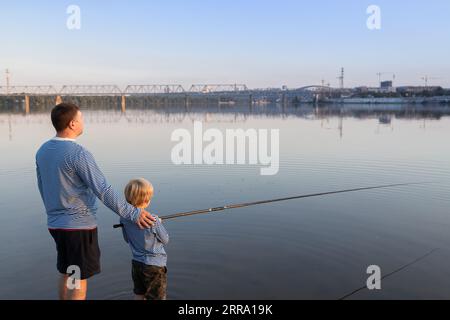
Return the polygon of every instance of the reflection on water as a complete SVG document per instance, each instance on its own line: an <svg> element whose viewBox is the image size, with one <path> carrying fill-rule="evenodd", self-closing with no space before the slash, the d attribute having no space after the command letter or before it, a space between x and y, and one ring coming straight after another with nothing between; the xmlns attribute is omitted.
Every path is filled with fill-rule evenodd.
<svg viewBox="0 0 450 320"><path fill-rule="evenodd" d="M378 119L379 127L389 125L393 130L392 119L423 119L422 126L425 130L427 120L439 120L443 117L450 117L450 107L437 105L428 106L420 105L357 105L327 106L316 106L308 105L300 107L284 107L279 105L251 106L195 106L187 108L184 106L134 108L130 108L124 113L119 110L104 109L100 107L90 107L85 112L85 116L90 123L117 123L124 120L129 123L139 124L158 123L181 123L186 120L221 123L231 123L246 122L248 118L277 118L282 119L299 118L311 120L320 120L323 128L330 129L328 125L330 119L334 118L338 119L338 129L341 137L343 133L344 119L348 118L357 119ZM46 110L39 110L31 115L26 115L16 109L6 110L0 110L0 125L7 121L10 138L12 140L12 127L14 123L23 121L27 123L43 123L48 121L48 117L51 107Z"/></svg>
<svg viewBox="0 0 450 320"><path fill-rule="evenodd" d="M94 153L99 164L114 187L120 191L130 178L142 176L152 181L156 188L152 211L160 215L233 203L325 191L390 183L434 180L433 184L329 196L234 210L222 214L190 217L167 222L166 226L171 236L171 242L167 249L169 257L169 299L257 298L294 299L335 299L363 285L367 279L366 268L374 263L387 273L437 247L439 252L383 282L381 292L360 291L354 298L450 298L450 254L448 250L450 222L448 211L450 203L450 149L446 147L450 129L450 108L438 106L346 106L316 107L284 108L280 106L248 107L220 107L130 109L125 112L96 109L85 110L86 133L79 141ZM53 135L48 112L25 114L3 111L0 115L0 212L2 254L0 264L0 299L56 299L54 244L46 229L45 213L35 184L34 154L40 144ZM231 129L238 128L280 129L280 173L275 176L260 176L258 168L251 166L174 166L170 159L172 131L178 128L192 129L194 120L203 121L205 128ZM118 231L110 227L119 219L102 205L98 211L103 273L90 282L90 299L127 299L131 297L130 254Z"/></svg>

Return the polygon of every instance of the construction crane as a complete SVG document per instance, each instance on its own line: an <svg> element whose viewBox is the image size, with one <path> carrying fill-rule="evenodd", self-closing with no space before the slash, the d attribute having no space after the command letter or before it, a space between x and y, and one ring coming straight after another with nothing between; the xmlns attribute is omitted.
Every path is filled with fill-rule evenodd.
<svg viewBox="0 0 450 320"><path fill-rule="evenodd" d="M344 68L341 68L341 73L339 77L336 79L339 79L339 85L341 90L344 89Z"/></svg>
<svg viewBox="0 0 450 320"><path fill-rule="evenodd" d="M396 77L395 73L389 72L379 72L378 74L377 72L378 80L380 81L378 81L381 87L381 77L386 74L388 74L392 75L393 83L394 83Z"/></svg>
<svg viewBox="0 0 450 320"><path fill-rule="evenodd" d="M428 87L428 81L431 80L442 79L438 77L430 77L427 75L426 75L420 79L424 80L425 84L425 87Z"/></svg>

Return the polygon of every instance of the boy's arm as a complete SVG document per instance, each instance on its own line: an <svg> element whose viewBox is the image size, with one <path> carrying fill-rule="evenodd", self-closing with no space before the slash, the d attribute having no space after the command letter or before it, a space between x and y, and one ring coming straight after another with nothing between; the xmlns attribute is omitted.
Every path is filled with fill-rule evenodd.
<svg viewBox="0 0 450 320"><path fill-rule="evenodd" d="M127 234L125 230L125 226L124 226L120 229L122 229L122 234L125 242L128 243L129 243L129 240Z"/></svg>
<svg viewBox="0 0 450 320"><path fill-rule="evenodd" d="M153 233L155 234L157 238L163 245L167 245L169 242L169 236L167 231L162 223L159 218L159 217L156 216L156 221L153 227L152 228Z"/></svg>

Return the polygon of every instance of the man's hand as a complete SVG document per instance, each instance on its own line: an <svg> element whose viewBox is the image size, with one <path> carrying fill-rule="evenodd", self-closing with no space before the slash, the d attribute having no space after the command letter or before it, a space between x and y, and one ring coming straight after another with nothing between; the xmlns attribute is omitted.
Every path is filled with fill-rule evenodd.
<svg viewBox="0 0 450 320"><path fill-rule="evenodd" d="M156 220L150 213L145 210L142 209L141 214L138 220L137 225L142 229L147 229L153 226Z"/></svg>

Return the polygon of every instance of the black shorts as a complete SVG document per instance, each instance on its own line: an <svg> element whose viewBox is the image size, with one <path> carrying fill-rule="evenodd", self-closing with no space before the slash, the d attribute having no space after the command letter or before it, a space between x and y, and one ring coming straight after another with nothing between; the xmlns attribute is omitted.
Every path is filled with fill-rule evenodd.
<svg viewBox="0 0 450 320"><path fill-rule="evenodd" d="M101 272L100 263L100 251L98 243L98 234L97 229L89 230L76 230L72 231L66 230L59 230L49 229L50 233L55 240L57 252L57 270L62 274L73 274L73 270L68 270L69 267L75 268L79 268L81 277L80 280L85 280Z"/></svg>
<svg viewBox="0 0 450 320"><path fill-rule="evenodd" d="M162 267L146 265L140 262L132 260L132 277L134 284L134 294L139 295L143 295L146 300L166 300L167 280L167 267Z"/></svg>

